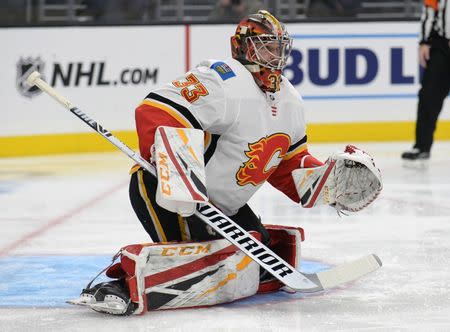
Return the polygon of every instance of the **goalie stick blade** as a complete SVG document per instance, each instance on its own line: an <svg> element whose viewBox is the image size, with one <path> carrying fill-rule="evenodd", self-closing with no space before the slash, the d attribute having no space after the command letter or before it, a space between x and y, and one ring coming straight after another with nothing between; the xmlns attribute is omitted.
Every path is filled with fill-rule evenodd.
<svg viewBox="0 0 450 332"><path fill-rule="evenodd" d="M329 270L319 272L316 274L306 274L306 276L321 286L321 290L330 289L349 282L354 281L367 274L375 271L381 267L382 263L379 257L374 254L370 254L354 261L339 265Z"/></svg>

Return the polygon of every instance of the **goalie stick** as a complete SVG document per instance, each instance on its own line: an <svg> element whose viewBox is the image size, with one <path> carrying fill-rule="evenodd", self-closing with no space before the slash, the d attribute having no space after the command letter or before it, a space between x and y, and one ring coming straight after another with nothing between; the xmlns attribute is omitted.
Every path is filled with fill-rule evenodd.
<svg viewBox="0 0 450 332"><path fill-rule="evenodd" d="M368 255L355 261L340 265L329 270L310 274L304 274L298 271L225 215L218 209L208 202L198 204L195 215L222 236L244 252L266 270L288 287L296 291L305 292L315 292L334 287L347 282L352 281L366 274L374 271L381 266L381 260L374 254ZM150 173L156 177L156 171L154 167L137 153L80 110L48 84L40 78L41 74L35 71L28 76L27 83L31 86L35 85L49 95L85 123Z"/></svg>

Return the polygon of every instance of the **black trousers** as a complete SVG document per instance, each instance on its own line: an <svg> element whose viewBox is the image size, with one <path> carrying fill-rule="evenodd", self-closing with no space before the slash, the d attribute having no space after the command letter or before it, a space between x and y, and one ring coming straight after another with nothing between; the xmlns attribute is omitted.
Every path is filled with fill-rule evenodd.
<svg viewBox="0 0 450 332"><path fill-rule="evenodd" d="M129 190L130 201L137 216L146 231L154 242L183 241L199 241L217 239L222 237L213 231L211 227L206 224L195 216L184 218L177 214L164 209L157 204L155 198L156 194L157 182L156 178L146 171L139 169L131 175ZM247 231L254 230L262 234L262 242L268 244L270 239L267 231L262 224L260 218L257 217L248 205L244 205L236 214L229 217Z"/></svg>
<svg viewBox="0 0 450 332"><path fill-rule="evenodd" d="M442 109L445 98L448 96L450 89L450 48L447 39L437 36L433 36L430 52L430 58L425 69L419 93L419 98L417 114L416 129L416 141L414 147L422 151L430 152L433 141L433 137L439 115Z"/></svg>

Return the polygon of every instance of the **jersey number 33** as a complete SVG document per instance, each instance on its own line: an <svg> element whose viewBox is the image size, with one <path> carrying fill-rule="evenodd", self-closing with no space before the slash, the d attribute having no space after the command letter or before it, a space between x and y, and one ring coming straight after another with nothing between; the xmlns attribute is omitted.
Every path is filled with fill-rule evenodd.
<svg viewBox="0 0 450 332"><path fill-rule="evenodd" d="M172 82L174 86L181 89L180 93L190 104L198 100L200 96L205 96L209 94L206 88L198 79L195 75L191 73L187 76L185 81L181 81L177 80Z"/></svg>

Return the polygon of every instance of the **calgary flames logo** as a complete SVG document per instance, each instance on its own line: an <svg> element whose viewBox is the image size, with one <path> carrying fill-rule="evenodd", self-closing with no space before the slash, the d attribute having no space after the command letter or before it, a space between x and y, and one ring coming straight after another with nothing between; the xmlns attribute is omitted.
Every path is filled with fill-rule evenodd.
<svg viewBox="0 0 450 332"><path fill-rule="evenodd" d="M287 134L277 133L261 139L254 143L249 144L249 150L245 151L245 155L250 159L241 166L236 174L236 177L238 185L243 186L249 184L256 186L264 182L276 169L278 165L286 154L289 148L291 140Z"/></svg>

